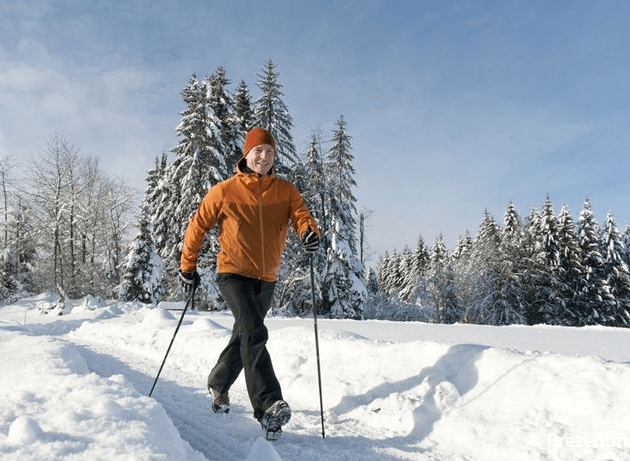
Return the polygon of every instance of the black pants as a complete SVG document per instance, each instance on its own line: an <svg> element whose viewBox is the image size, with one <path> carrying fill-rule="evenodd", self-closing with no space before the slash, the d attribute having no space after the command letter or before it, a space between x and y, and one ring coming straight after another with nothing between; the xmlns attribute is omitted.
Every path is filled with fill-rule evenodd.
<svg viewBox="0 0 630 461"><path fill-rule="evenodd" d="M235 320L231 339L220 355L217 363L208 376L208 386L221 393L227 392L238 377L242 369L244 369L247 389L256 419L260 419L266 409L276 401L282 399L281 389L272 366L271 358L266 347L268 332L264 322L265 316L270 307L276 282L265 282L234 274L219 274L217 280L220 291L232 311Z"/></svg>

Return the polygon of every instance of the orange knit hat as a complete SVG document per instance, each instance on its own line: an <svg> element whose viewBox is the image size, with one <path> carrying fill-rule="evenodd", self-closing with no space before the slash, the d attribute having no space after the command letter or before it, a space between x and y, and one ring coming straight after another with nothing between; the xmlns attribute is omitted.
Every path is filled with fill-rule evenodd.
<svg viewBox="0 0 630 461"><path fill-rule="evenodd" d="M251 149L256 146L262 144L268 144L272 146L275 151L275 141L272 135L267 131L259 127L254 127L251 131L247 133L244 144L243 149L243 155L246 156Z"/></svg>

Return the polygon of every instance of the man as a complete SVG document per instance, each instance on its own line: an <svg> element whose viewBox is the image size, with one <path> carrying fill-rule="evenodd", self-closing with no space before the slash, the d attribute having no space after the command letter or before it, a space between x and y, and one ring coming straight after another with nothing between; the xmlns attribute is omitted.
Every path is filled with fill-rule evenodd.
<svg viewBox="0 0 630 461"><path fill-rule="evenodd" d="M267 130L256 127L246 135L242 157L238 162L235 175L210 189L186 228L181 258L180 277L184 286L189 290L198 283L199 277L196 271L197 260L204 236L218 222L220 251L217 256L217 280L219 289L234 315L234 324L232 337L208 377L208 389L213 398L213 411L226 414L229 410L228 390L244 368L247 389L256 419L260 422L268 440L276 440L291 417L290 406L283 400L280 385L276 377L266 345L268 333L264 323L264 318L271 305L276 279L287 237L289 220L300 237L304 248L308 253L315 252L319 245L319 231L300 194L292 184L276 177L272 167L275 156L275 140Z"/></svg>

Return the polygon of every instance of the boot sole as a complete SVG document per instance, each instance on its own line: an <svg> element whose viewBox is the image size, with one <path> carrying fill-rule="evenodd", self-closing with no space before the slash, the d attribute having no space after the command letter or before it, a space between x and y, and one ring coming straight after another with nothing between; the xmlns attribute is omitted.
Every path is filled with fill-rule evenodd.
<svg viewBox="0 0 630 461"><path fill-rule="evenodd" d="M270 441L274 441L279 439L282 433L282 426L287 424L291 417L291 410L289 406L286 402L281 402L274 410L275 404L269 409L274 413L269 418L265 432L266 432L266 440Z"/></svg>

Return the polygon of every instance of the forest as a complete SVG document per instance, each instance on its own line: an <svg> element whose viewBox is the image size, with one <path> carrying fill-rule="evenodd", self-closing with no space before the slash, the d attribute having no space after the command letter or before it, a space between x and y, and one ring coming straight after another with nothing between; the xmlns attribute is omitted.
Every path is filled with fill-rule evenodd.
<svg viewBox="0 0 630 461"><path fill-rule="evenodd" d="M332 318L411 320L442 323L591 325L628 326L630 302L630 227L620 234L611 212L600 227L586 199L576 223L566 205L556 214L550 197L523 220L510 203L500 224L487 211L475 237L465 234L450 252L439 235L430 247L420 236L415 248L383 254L373 269L366 264L363 249L366 245L365 214L357 212L351 135L343 114L337 118L328 137L314 129L307 152L298 154L291 132L294 123L284 101L276 65L270 60L256 77L257 97L252 97L247 83L242 79L232 91L224 67L200 80L194 73L181 91L184 110L175 131L179 142L168 152L156 153L155 163L147 170L145 191L139 194L122 181L107 177L99 168L97 160L80 154L64 137L52 136L43 155L22 176L15 175L16 165L10 157L0 158L3 205L0 302L6 303L33 293L52 292L60 299L50 311L63 315L67 300L89 295L155 305L185 298L177 279L182 240L186 225L209 188L234 174L246 131L257 125L269 130L276 140L275 173L297 185L322 231L322 245L313 258L317 313ZM312 313L310 267L296 235L290 232L276 289L273 312L277 315L302 316ZM214 282L218 237L216 226L206 237L197 267L203 281L194 298L197 309L225 309Z"/></svg>

